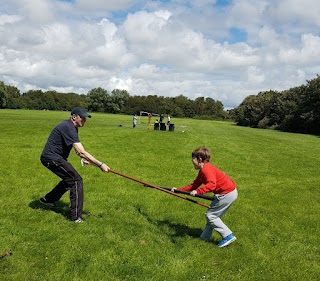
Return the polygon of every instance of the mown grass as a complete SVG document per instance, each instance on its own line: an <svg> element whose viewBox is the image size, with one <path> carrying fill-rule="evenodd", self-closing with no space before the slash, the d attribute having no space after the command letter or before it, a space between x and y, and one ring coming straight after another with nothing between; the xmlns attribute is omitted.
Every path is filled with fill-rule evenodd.
<svg viewBox="0 0 320 281"><path fill-rule="evenodd" d="M220 249L214 244L221 239L217 234L213 234L213 243L206 243L193 238L200 234L205 224L204 207L177 198L113 174L103 174L95 167L81 167L79 158L71 152L70 160L83 176L85 187L85 210L91 214L84 216L87 222L79 225L66 221L63 216L69 205L67 194L62 199L56 212L39 207L37 200L55 185L59 179L41 165L39 157L50 130L60 121L68 118L69 112L26 111L22 110L0 110L1 153L0 170L0 253L12 249L13 255L0 259L0 280L318 280L320 275L319 226L320 138L315 136L239 127L227 122L205 121L186 119L171 119L175 126L175 132L148 130L147 120L142 118L136 129L131 128L131 116L111 115L94 113L85 126L79 130L81 140L87 150L115 170L152 184L164 186L182 186L191 182L197 174L191 163L190 152L197 147L204 145L212 150L212 161L234 179L238 186L239 198L224 219L239 239L228 248ZM197 199L205 204L210 202Z"/></svg>

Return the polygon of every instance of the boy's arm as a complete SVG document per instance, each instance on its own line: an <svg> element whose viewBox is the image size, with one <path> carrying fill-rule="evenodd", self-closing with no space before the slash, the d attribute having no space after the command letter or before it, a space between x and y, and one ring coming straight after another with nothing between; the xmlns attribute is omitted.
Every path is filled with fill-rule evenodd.
<svg viewBox="0 0 320 281"><path fill-rule="evenodd" d="M203 194L214 191L216 187L216 174L213 166L211 165L205 165L200 171L196 180L198 184L195 188L192 188L188 191L191 191L190 195ZM203 184L199 189L198 187L202 184Z"/></svg>
<svg viewBox="0 0 320 281"><path fill-rule="evenodd" d="M178 188L177 189L185 191L191 191L197 189L202 183L200 175L200 172L197 177L192 184L188 185L184 187Z"/></svg>

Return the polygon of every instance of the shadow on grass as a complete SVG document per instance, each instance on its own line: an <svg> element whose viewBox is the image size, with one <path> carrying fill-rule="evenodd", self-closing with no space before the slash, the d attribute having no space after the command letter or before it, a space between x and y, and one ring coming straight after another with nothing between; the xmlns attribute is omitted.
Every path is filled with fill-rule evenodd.
<svg viewBox="0 0 320 281"><path fill-rule="evenodd" d="M45 210L52 211L65 217L68 215L69 209L69 204L65 203L61 201L56 202L56 207L50 207L46 206L39 202L38 198L37 200L32 200L34 201L30 202L28 206L33 209L41 209Z"/></svg>
<svg viewBox="0 0 320 281"><path fill-rule="evenodd" d="M49 207L44 205L40 203L38 199L31 202L30 202L28 206L33 209L41 209L49 211L52 211L63 216L63 217L67 217L69 214L70 205L61 201L56 202L56 207ZM84 209L82 215L86 216L87 217L91 216L99 218L103 218L105 216L102 214L93 214L89 211L85 210Z"/></svg>
<svg viewBox="0 0 320 281"><path fill-rule="evenodd" d="M161 229L161 232L166 233L170 238L173 243L175 243L176 239L176 238L188 236L192 238L199 238L202 232L202 229L198 228L192 228L186 225L178 223L174 223L168 220L154 220L152 219L145 213L139 208L137 209L139 213L139 214L146 218L147 221L153 225Z"/></svg>

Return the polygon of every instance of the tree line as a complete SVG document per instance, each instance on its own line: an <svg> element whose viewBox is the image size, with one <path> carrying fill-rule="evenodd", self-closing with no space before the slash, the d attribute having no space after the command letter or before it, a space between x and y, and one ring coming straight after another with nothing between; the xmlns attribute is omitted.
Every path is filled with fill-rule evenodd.
<svg viewBox="0 0 320 281"><path fill-rule="evenodd" d="M60 110L71 111L74 107L79 106L83 107L92 112L100 112L118 114L139 115L140 111L144 111L152 113L171 115L180 118L217 119L227 119L230 115L225 111L222 103L211 98L206 98L200 97L194 100L192 100L182 95L175 97L166 97L153 95L143 96L130 96L126 90L115 89L110 92L100 87L92 89L85 95L81 95L74 93L61 93L54 91L30 90L21 94L18 88L10 85L6 85L0 81L0 108L17 109L55 110Z"/></svg>
<svg viewBox="0 0 320 281"><path fill-rule="evenodd" d="M130 115L139 114L140 111L170 115L179 118L211 119L218 120L231 119L235 121L237 125L268 129L275 129L289 132L293 132L313 134L320 134L320 78L317 74L317 77L311 80L306 80L307 84L282 91L269 91L261 92L256 95L248 95L237 108L227 111L225 111L222 103L211 98L200 97L194 100L192 100L182 95L175 97L166 97L154 95L142 96L130 96L126 90L115 89L110 92L102 88L95 88L89 91L86 95L82 94L70 93L65 94L54 91L30 90L22 94L16 86L6 85L0 81L0 108L22 109L55 110L60 110L71 111L73 107L80 106L85 108L92 112L101 112L117 114L126 114Z"/></svg>
<svg viewBox="0 0 320 281"><path fill-rule="evenodd" d="M251 95L245 98L241 104L234 110L234 119L237 125L258 128L265 128L276 129L289 132L305 133L310 134L320 134L320 78L318 74L317 77L311 80L307 80L306 84L283 91L269 91L261 92L256 95Z"/></svg>

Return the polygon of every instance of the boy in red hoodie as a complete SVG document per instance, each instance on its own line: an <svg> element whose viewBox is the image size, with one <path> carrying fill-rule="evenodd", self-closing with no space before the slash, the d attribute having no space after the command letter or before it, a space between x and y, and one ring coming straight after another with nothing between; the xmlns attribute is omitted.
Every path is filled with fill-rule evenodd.
<svg viewBox="0 0 320 281"><path fill-rule="evenodd" d="M222 237L222 241L218 244L218 247L224 247L236 240L236 238L231 231L223 222L221 218L237 198L238 194L235 183L225 174L216 167L210 163L210 153L208 149L202 147L192 151L192 161L195 169L199 171L198 175L192 184L177 189L190 192L190 194L194 196L197 194L204 194L212 191L215 195L210 207L206 212L207 224L200 238L208 242L211 240L212 233L215 229Z"/></svg>

